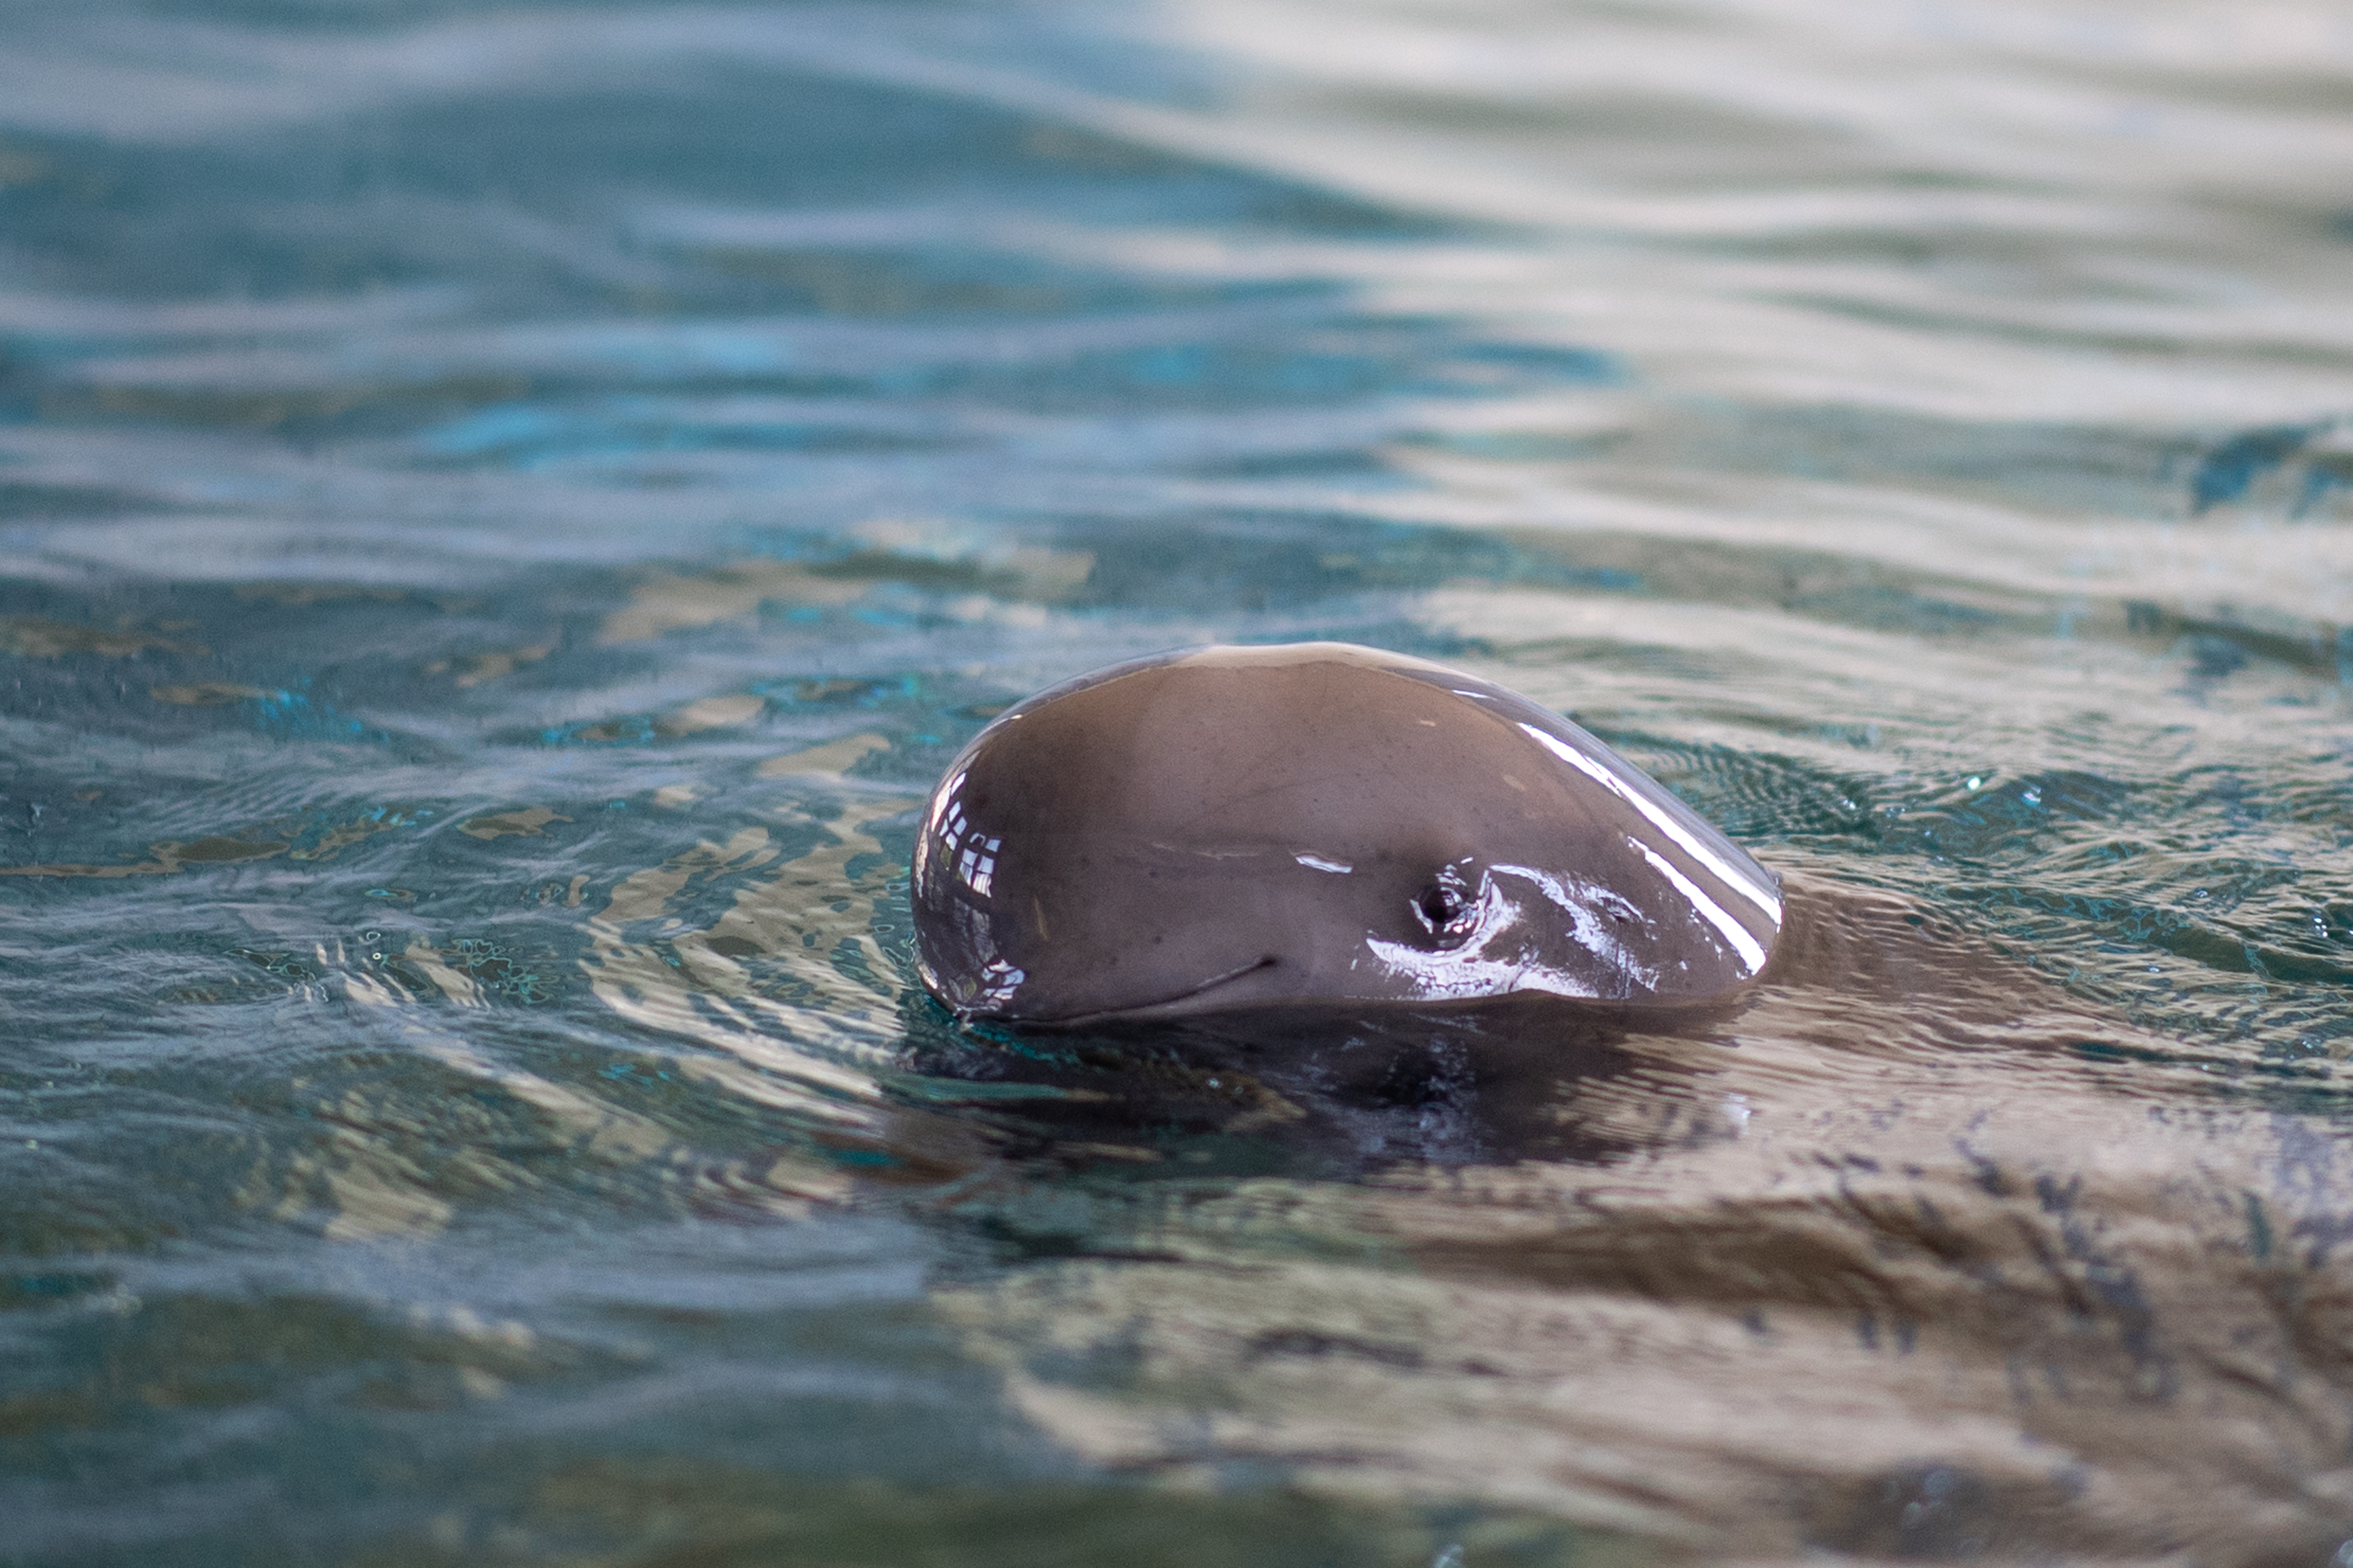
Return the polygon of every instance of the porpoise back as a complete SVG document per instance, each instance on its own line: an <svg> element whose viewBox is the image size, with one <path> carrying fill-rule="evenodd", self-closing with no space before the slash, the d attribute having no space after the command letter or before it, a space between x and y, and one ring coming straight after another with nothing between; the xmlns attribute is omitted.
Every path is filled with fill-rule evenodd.
<svg viewBox="0 0 2353 1568"><path fill-rule="evenodd" d="M914 857L913 895L919 969L926 988L961 1016L1040 1025L1176 1016L1279 1005L1451 1002L1529 992L1611 1003L1706 1001L1732 992L1763 969L1781 925L1778 879L1665 790L1577 725L1501 687L1440 665L1351 644L1206 647L1113 666L1041 693L996 718L953 762L929 800Z"/></svg>

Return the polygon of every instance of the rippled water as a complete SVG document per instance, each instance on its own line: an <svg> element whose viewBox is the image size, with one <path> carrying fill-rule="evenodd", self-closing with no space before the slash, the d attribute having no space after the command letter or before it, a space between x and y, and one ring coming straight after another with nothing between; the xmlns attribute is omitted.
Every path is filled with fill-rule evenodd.
<svg viewBox="0 0 2353 1568"><path fill-rule="evenodd" d="M434 0L11 0L0 9L0 1562L386 1564L1539 1563L1856 1558L2322 1563L2353 1530L2353 18L2328 4L1730 1L470 6ZM1343 1084L1320 1047L1213 1071L1186 1041L960 1036L911 984L903 883L915 805L947 755L1003 703L1082 668L1181 643L1336 637L1447 658L1577 715L1785 873L1803 918L1798 962L1735 1020L1675 1039L1566 1028L1401 1040L1389 1079Z"/></svg>

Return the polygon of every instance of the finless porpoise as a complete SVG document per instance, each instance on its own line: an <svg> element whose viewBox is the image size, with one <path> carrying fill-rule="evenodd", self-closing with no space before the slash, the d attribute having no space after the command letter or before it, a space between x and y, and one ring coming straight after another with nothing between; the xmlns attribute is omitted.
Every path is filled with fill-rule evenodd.
<svg viewBox="0 0 2353 1568"><path fill-rule="evenodd" d="M1428 660L1340 642L1197 648L1117 665L1050 689L999 715L958 754L930 797L913 858L913 896L919 972L926 987L962 1018L1048 1025L1171 1018L1292 1004L1451 1003L1530 993L1606 1003L1700 1003L1728 995L1763 971L1782 925L1779 880L1672 795L1574 722L1496 684Z"/></svg>

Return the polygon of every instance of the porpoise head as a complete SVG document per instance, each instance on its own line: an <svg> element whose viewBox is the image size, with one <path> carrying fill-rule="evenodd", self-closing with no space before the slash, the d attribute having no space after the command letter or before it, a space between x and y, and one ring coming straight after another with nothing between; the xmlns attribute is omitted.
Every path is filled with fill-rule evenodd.
<svg viewBox="0 0 2353 1568"><path fill-rule="evenodd" d="M1205 647L1119 665L1049 689L998 716L958 754L930 797L913 858L913 896L919 969L925 986L960 1016L1044 1025L1179 1016L1276 1005L1457 1002L1526 992L1612 1003L1704 1001L1736 989L1763 969L1781 924L1778 880L1683 804L1577 725L1501 687L1434 663L1349 644Z"/></svg>

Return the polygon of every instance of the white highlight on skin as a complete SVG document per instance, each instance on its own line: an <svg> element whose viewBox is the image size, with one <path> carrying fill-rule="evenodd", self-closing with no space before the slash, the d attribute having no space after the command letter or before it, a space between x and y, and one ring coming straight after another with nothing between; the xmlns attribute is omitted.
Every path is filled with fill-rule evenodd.
<svg viewBox="0 0 2353 1568"><path fill-rule="evenodd" d="M985 967L973 1001L966 1005L976 1007L1002 1008L1009 1005L1019 987L1027 978L1026 972L998 958L991 958Z"/></svg>
<svg viewBox="0 0 2353 1568"><path fill-rule="evenodd" d="M1311 869L1344 875L1352 873L1354 868L1352 864L1303 851L1295 853L1293 857L1297 863Z"/></svg>
<svg viewBox="0 0 2353 1568"><path fill-rule="evenodd" d="M1617 894L1576 879L1567 879L1526 868L1501 866L1494 868L1497 873L1524 877L1540 887L1552 905L1571 915L1572 931L1578 943L1622 974L1654 991L1660 982L1657 971L1641 965L1604 923L1597 905L1614 905L1626 918L1641 919L1633 905Z"/></svg>
<svg viewBox="0 0 2353 1568"><path fill-rule="evenodd" d="M1782 903L1769 886L1761 886L1707 847L1652 801L1628 785L1603 764L1535 725L1522 722L1517 727L1554 753L1637 809L1651 823L1721 879L1730 889L1755 902L1778 927L1782 918ZM1679 874L1671 873L1678 885L1688 890L1692 885ZM1749 949L1757 944L1743 932ZM1659 865L1657 858L1645 848L1644 853Z"/></svg>
<svg viewBox="0 0 2353 1568"><path fill-rule="evenodd" d="M1626 842L1694 903L1696 908L1739 953L1750 976L1761 970L1767 959L1763 948L1740 922L1705 895L1678 869L1647 846L1627 835Z"/></svg>
<svg viewBox="0 0 2353 1568"><path fill-rule="evenodd" d="M1556 912L1567 915L1575 942L1636 987L1656 989L1659 973L1639 963L1612 933L1593 903L1616 903L1633 915L1632 906L1605 890L1527 868L1505 865L1493 867L1482 879L1475 906L1476 921L1470 938L1455 948L1432 952L1411 942L1392 942L1367 934L1366 947L1393 975L1411 982L1422 1000L1462 1000L1529 990L1579 999L1598 999L1602 994L1587 983L1528 958L1490 956L1490 949L1536 923L1535 916ZM1519 879L1534 885L1543 895L1541 910L1508 895L1497 881L1501 878Z"/></svg>

